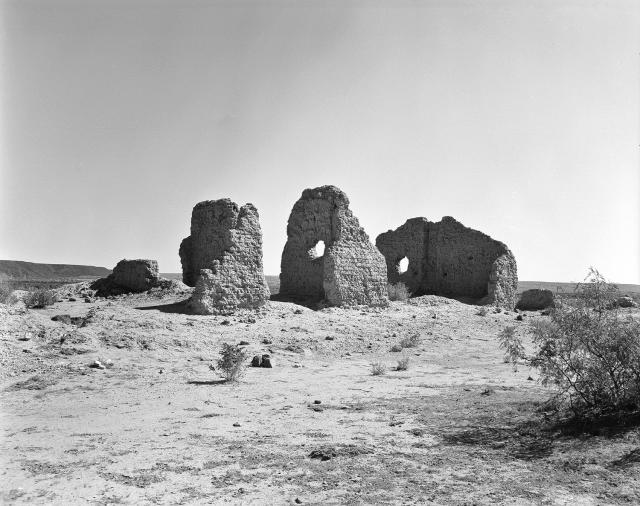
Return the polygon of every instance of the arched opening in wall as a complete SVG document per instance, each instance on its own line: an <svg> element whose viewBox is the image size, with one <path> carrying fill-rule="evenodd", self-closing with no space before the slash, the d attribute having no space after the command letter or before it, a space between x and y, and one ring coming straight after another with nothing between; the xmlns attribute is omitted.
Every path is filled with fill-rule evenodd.
<svg viewBox="0 0 640 506"><path fill-rule="evenodd" d="M409 260L406 256L397 262L397 270L399 274L403 274L403 273L407 272L409 264Z"/></svg>
<svg viewBox="0 0 640 506"><path fill-rule="evenodd" d="M318 259L324 256L325 249L325 245L324 241L320 240L308 251L309 257L313 260Z"/></svg>

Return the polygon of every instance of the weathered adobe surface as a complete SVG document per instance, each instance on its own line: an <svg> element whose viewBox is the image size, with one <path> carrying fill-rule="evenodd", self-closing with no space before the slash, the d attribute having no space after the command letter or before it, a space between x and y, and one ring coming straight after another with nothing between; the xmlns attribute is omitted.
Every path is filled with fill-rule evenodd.
<svg viewBox="0 0 640 506"><path fill-rule="evenodd" d="M158 264L156 260L142 259L128 260L123 258L114 268L111 274L105 278L102 278L93 283L91 287L97 291L97 295L101 296L116 295L122 293L132 292L134 293L143 292L160 285L161 279L159 275Z"/></svg>
<svg viewBox="0 0 640 506"><path fill-rule="evenodd" d="M240 308L254 308L264 305L269 299L270 294L263 273L262 246L262 236L258 212L251 203L240 207L229 199L199 202L193 209L191 220L191 235L182 241L179 252L182 263L184 284L196 286L188 307L197 314L214 314L227 313Z"/></svg>
<svg viewBox="0 0 640 506"><path fill-rule="evenodd" d="M540 310L555 306L553 291L546 289L530 289L525 291L521 294L516 306L516 309L527 310Z"/></svg>
<svg viewBox="0 0 640 506"><path fill-rule="evenodd" d="M481 232L466 227L451 217L445 217L439 222L431 222L422 217L410 219L398 229L378 235L376 245L386 259L389 283L403 282L414 295L436 294L448 297L469 299L482 304L491 304L512 310L516 302L517 280L517 265L513 255L506 245ZM405 256L410 261L405 273L399 273L399 263Z"/></svg>
<svg viewBox="0 0 640 506"><path fill-rule="evenodd" d="M384 306L388 305L386 267L384 259L370 241L368 236L350 210L347 195L335 186L324 186L312 189L306 189L291 211L287 228L287 241L284 248L281 261L280 290L281 298L311 303L323 301L333 306L352 306L357 305ZM325 244L324 255L314 259L312 250L320 240Z"/></svg>

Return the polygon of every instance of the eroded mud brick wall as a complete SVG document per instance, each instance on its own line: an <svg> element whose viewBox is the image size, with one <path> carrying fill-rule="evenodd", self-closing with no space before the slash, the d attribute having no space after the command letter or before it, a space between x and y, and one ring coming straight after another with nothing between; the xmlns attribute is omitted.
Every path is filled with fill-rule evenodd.
<svg viewBox="0 0 640 506"><path fill-rule="evenodd" d="M131 290L135 292L140 292L148 290L157 285L160 279L158 269L158 264L156 260L142 259L131 260L123 259L115 266L111 275L113 282L117 285Z"/></svg>
<svg viewBox="0 0 640 506"><path fill-rule="evenodd" d="M194 207L191 220L191 235L182 241L179 251L183 269L183 281L188 285L196 287L189 305L195 313L208 314L228 312L240 308L254 308L263 305L269 298L269 291L264 278L262 254L262 236L257 209L251 203L240 207L229 199L201 202Z"/></svg>
<svg viewBox="0 0 640 506"><path fill-rule="evenodd" d="M439 222L433 223L424 218L413 218L394 231L389 231L378 236L376 245L386 259L389 283L404 282L414 295L434 294L452 297L464 297L512 309L516 303L517 280L517 268L515 259L507 246L483 233L466 227L451 217L445 217ZM406 272L399 273L399 263L405 256L409 262Z"/></svg>
<svg viewBox="0 0 640 506"><path fill-rule="evenodd" d="M284 297L304 301L326 301L333 305L384 305L388 304L386 284L386 265L383 257L373 245L355 217L349 209L349 201L345 193L332 185L304 190L302 196L295 204L290 215L287 228L287 241L282 254L280 281L280 292ZM323 256L316 257L313 250L320 240L324 243L325 248Z"/></svg>

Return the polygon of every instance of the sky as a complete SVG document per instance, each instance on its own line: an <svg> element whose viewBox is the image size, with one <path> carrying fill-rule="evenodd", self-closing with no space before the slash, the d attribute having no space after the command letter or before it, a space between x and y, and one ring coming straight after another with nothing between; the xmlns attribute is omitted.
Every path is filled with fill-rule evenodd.
<svg viewBox="0 0 640 506"><path fill-rule="evenodd" d="M161 272L180 272L178 245L189 233L191 209L200 201L229 197L240 205L251 201L259 210L263 234L265 274L278 274L289 212L304 189L327 184L338 186L349 195L352 210L371 239L417 215L436 221L448 215L509 245L517 260L520 280L580 281L592 265L610 280L640 284L640 2L619 0L350 1L54 0L0 0L0 259L113 266L122 258L157 258Z"/></svg>

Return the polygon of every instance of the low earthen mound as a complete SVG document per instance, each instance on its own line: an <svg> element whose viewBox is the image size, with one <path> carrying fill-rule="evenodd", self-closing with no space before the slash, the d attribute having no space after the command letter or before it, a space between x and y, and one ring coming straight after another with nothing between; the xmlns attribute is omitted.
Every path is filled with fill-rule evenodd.
<svg viewBox="0 0 640 506"><path fill-rule="evenodd" d="M541 310L555 306L553 291L546 289L530 289L523 292L520 297L516 306L516 309L523 310Z"/></svg>
<svg viewBox="0 0 640 506"><path fill-rule="evenodd" d="M126 293L138 293L147 291L155 287L160 286L163 281L169 281L159 277L158 265L156 260L141 259L133 260L122 259L114 268L112 274L104 278L99 279L90 285L91 289L95 290L97 296L103 296L118 295Z"/></svg>

